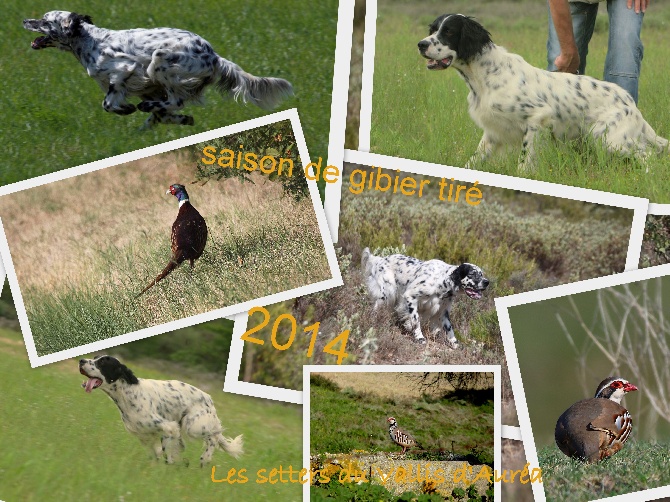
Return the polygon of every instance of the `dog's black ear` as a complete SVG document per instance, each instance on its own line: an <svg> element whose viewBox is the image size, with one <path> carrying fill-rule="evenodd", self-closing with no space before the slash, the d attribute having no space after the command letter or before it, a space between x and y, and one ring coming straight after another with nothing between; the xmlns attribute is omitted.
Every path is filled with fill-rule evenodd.
<svg viewBox="0 0 670 502"><path fill-rule="evenodd" d="M103 356L95 359L95 364L107 381L109 383L113 383L118 380L121 379L130 384L135 384L140 383L132 371L114 357L108 356Z"/></svg>
<svg viewBox="0 0 670 502"><path fill-rule="evenodd" d="M124 365L122 364L120 365L119 374L120 374L119 378L126 381L129 384L138 384L139 381L132 371Z"/></svg>
<svg viewBox="0 0 670 502"><path fill-rule="evenodd" d="M470 61L474 57L482 53L485 48L493 43L490 34L481 24L469 17L463 16L457 52L458 58L466 62Z"/></svg>
<svg viewBox="0 0 670 502"><path fill-rule="evenodd" d="M73 38L80 37L82 32L81 28L83 23L92 24L92 20L90 16L75 13L71 13L63 24L63 34L69 38Z"/></svg>
<svg viewBox="0 0 670 502"><path fill-rule="evenodd" d="M454 284L458 286L463 279L469 274L470 268L469 264L463 263L456 268L451 274L451 278Z"/></svg>

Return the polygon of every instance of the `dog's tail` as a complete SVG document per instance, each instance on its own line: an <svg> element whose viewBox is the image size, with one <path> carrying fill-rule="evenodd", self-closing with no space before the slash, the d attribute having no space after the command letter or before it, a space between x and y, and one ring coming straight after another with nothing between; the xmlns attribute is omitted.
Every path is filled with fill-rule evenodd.
<svg viewBox="0 0 670 502"><path fill-rule="evenodd" d="M236 459L243 454L243 437L241 434L234 439L223 436L223 434L219 433L216 439L219 447L228 453Z"/></svg>
<svg viewBox="0 0 670 502"><path fill-rule="evenodd" d="M658 151L661 152L670 153L670 141L660 136L656 135L655 140L655 145Z"/></svg>
<svg viewBox="0 0 670 502"><path fill-rule="evenodd" d="M293 95L293 89L291 83L281 78L265 77L257 77L246 72L239 65L220 57L219 62L219 79L216 85L219 91L225 95L232 95L236 101L241 99L245 103L250 102L264 109L274 109L283 99Z"/></svg>

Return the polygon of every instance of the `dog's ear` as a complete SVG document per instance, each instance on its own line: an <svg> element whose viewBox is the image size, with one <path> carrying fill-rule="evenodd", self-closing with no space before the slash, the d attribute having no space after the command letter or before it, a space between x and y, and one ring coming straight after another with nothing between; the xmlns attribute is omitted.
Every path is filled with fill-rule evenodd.
<svg viewBox="0 0 670 502"><path fill-rule="evenodd" d="M469 17L463 16L457 52L458 58L466 62L470 61L474 57L481 53L486 47L493 43L489 32L480 24Z"/></svg>
<svg viewBox="0 0 670 502"><path fill-rule="evenodd" d="M107 383L113 383L120 379L125 381L130 384L135 384L140 383L132 371L114 357L108 356L103 356L95 359L95 364L107 381Z"/></svg>
<svg viewBox="0 0 670 502"><path fill-rule="evenodd" d="M75 13L71 13L61 24L63 31L63 35L68 38L75 38L80 36L81 32L82 24L85 23L92 24L92 20L90 16L86 15L82 15Z"/></svg>
<svg viewBox="0 0 670 502"><path fill-rule="evenodd" d="M467 276L470 270L470 267L468 263L463 263L457 267L451 274L451 278L453 282L456 286L460 285L461 281Z"/></svg>
<svg viewBox="0 0 670 502"><path fill-rule="evenodd" d="M138 384L139 381L132 371L129 368L122 364L120 364L119 371L119 378L126 381L129 384Z"/></svg>

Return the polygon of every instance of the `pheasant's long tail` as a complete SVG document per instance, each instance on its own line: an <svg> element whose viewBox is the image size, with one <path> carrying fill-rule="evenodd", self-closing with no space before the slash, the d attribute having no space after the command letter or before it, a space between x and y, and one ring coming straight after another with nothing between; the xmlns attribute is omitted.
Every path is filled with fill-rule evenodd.
<svg viewBox="0 0 670 502"><path fill-rule="evenodd" d="M179 266L179 263L172 259L170 261L161 273L150 283L134 298L137 298L143 294L152 287L156 284L163 279L176 268Z"/></svg>

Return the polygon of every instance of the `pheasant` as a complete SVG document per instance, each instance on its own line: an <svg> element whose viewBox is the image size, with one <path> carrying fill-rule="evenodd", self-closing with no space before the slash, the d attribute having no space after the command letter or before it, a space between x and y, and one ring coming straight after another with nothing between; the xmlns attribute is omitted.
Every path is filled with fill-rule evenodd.
<svg viewBox="0 0 670 502"><path fill-rule="evenodd" d="M200 257L205 247L207 239L207 226L205 220L191 204L185 186L178 184L172 184L166 193L174 195L179 200L179 209L177 217L172 226L171 241L172 257L162 272L146 287L138 294L136 298L140 296L164 278L184 261L189 260L192 269L194 265L194 260Z"/></svg>
<svg viewBox="0 0 670 502"><path fill-rule="evenodd" d="M620 404L621 400L627 392L638 390L636 386L619 377L609 377L601 382L596 392L595 397L579 401L566 410L558 419L555 430L555 440L557 445L562 452L570 457L579 459L588 463L594 463L609 457L613 455L622 449L632 430L632 420L629 411Z"/></svg>
<svg viewBox="0 0 670 502"><path fill-rule="evenodd" d="M390 417L386 420L389 424L389 435L392 441L402 447L402 451L401 454L404 454L409 448L414 447L423 448L416 439L408 433L398 427L396 419L394 417Z"/></svg>

